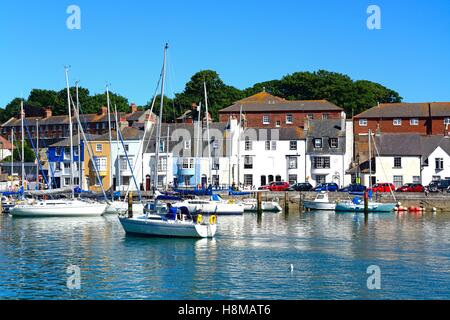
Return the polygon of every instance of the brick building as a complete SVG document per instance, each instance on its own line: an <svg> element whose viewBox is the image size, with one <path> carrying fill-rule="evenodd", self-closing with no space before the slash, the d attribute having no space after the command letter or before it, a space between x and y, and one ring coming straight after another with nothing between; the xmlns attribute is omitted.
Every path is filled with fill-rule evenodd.
<svg viewBox="0 0 450 320"><path fill-rule="evenodd" d="M261 92L236 102L232 105L219 111L219 122L227 122L232 115L239 120L240 111L242 105L242 110L243 118L247 127L262 128L273 128L277 127L284 128L299 126L303 127L305 118L312 120L329 119L340 119L343 109L325 100L316 100L294 101L286 100L282 98L274 96L266 92Z"/></svg>
<svg viewBox="0 0 450 320"><path fill-rule="evenodd" d="M39 134L40 140L46 140L50 143L69 137L69 119L68 115L53 116L50 108L43 110L38 113L34 112L32 116L28 113L25 107L25 117L24 122L25 130L25 138L28 139L30 134L31 138L36 138L36 126L38 123L39 129ZM108 120L107 107L101 107L98 113L94 114L80 114L80 121L86 134L95 134L100 135L108 132ZM140 111L137 109L136 105L132 104L128 113L124 112L118 113L120 126L131 126L139 128L143 127L146 121L155 122L157 117L154 114L150 115L150 110ZM11 131L14 128L15 135L15 139L19 139L21 134L21 122L20 115L10 119L0 126L1 135L10 141ZM115 130L115 120L114 113L111 113L111 127ZM77 131L77 121L73 118L73 129L74 135Z"/></svg>

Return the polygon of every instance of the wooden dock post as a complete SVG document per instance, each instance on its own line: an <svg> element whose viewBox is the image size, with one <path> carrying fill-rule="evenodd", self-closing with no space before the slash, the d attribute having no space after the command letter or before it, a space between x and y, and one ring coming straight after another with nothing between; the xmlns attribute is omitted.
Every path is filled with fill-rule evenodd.
<svg viewBox="0 0 450 320"><path fill-rule="evenodd" d="M285 213L289 213L289 193L287 191L285 192L284 203Z"/></svg>
<svg viewBox="0 0 450 320"><path fill-rule="evenodd" d="M366 191L368 190L364 191L364 215L367 216L368 216L369 211L368 208L368 191Z"/></svg>
<svg viewBox="0 0 450 320"><path fill-rule="evenodd" d="M128 218L133 218L133 195L131 191L129 192L128 201Z"/></svg>
<svg viewBox="0 0 450 320"><path fill-rule="evenodd" d="M261 192L257 192L257 213L260 214L262 213L262 194Z"/></svg>

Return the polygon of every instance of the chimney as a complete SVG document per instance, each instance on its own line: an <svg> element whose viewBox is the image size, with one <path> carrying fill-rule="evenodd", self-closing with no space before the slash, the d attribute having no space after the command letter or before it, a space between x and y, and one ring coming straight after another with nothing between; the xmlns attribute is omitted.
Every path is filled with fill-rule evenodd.
<svg viewBox="0 0 450 320"><path fill-rule="evenodd" d="M346 114L343 110L341 113L341 132L345 132L346 128Z"/></svg>
<svg viewBox="0 0 450 320"><path fill-rule="evenodd" d="M107 113L107 108L106 106L102 106L99 111L99 115L106 115Z"/></svg>
<svg viewBox="0 0 450 320"><path fill-rule="evenodd" d="M137 106L135 103L131 103L130 108L130 113L134 113L138 111Z"/></svg>
<svg viewBox="0 0 450 320"><path fill-rule="evenodd" d="M44 118L48 118L52 117L52 109L49 107L47 107L44 111Z"/></svg>
<svg viewBox="0 0 450 320"><path fill-rule="evenodd" d="M304 130L306 133L309 129L309 120L308 116L305 116L304 123Z"/></svg>

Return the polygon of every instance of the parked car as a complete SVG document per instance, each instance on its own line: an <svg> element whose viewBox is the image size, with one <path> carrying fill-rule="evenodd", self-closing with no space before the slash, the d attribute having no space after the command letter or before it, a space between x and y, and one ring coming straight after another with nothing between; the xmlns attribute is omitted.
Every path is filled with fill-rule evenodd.
<svg viewBox="0 0 450 320"><path fill-rule="evenodd" d="M366 186L359 184L351 184L349 185L344 187L339 190L341 192L364 192L366 190Z"/></svg>
<svg viewBox="0 0 450 320"><path fill-rule="evenodd" d="M373 191L371 192L388 192L395 191L396 189L395 185L392 183L378 183L374 185L373 185L371 190Z"/></svg>
<svg viewBox="0 0 450 320"><path fill-rule="evenodd" d="M429 192L442 192L445 190L447 190L450 185L450 179L443 179L436 181L432 181L427 188Z"/></svg>
<svg viewBox="0 0 450 320"><path fill-rule="evenodd" d="M288 188L288 191L309 191L313 189L313 187L310 183L306 182L304 183L296 183L292 185Z"/></svg>
<svg viewBox="0 0 450 320"><path fill-rule="evenodd" d="M317 192L326 191L335 192L339 190L339 188L337 184L335 183L322 183L318 185L312 190Z"/></svg>
<svg viewBox="0 0 450 320"><path fill-rule="evenodd" d="M395 191L398 192L424 192L425 190L425 189L422 184L416 183L408 183L399 188Z"/></svg>
<svg viewBox="0 0 450 320"><path fill-rule="evenodd" d="M271 184L262 186L257 189L261 190L280 191L287 191L287 190L289 187L289 183L287 182L272 182Z"/></svg>

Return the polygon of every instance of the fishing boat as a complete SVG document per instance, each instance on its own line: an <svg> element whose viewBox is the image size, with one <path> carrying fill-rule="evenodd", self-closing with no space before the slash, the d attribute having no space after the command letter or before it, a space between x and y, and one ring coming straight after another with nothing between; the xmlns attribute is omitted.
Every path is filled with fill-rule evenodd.
<svg viewBox="0 0 450 320"><path fill-rule="evenodd" d="M364 202L358 197L356 197L352 200L350 200L338 202L337 201L335 211L338 212L364 212L365 208L364 207ZM368 212L376 213L377 212L392 212L395 207L395 203L381 203L369 201L368 204Z"/></svg>
<svg viewBox="0 0 450 320"><path fill-rule="evenodd" d="M269 212L278 212L282 211L282 209L278 202L274 201L262 201L261 203L261 207L262 211ZM242 203L244 207L244 211L249 212L255 212L258 210L257 205L257 200L253 198L249 198L247 199L243 199L241 203Z"/></svg>
<svg viewBox="0 0 450 320"><path fill-rule="evenodd" d="M318 193L315 199L311 201L309 200L303 202L305 209L314 210L335 210L336 204L329 201L328 193L326 192L320 192L322 193Z"/></svg>
<svg viewBox="0 0 450 320"><path fill-rule="evenodd" d="M186 200L174 203L173 206L177 208L186 207L192 215L193 214L199 211L205 213L221 215L242 215L244 212L244 205L233 200L224 201L219 195L215 194L211 196L210 200L204 199L186 199Z"/></svg>
<svg viewBox="0 0 450 320"><path fill-rule="evenodd" d="M17 205L10 209L10 214L14 217L72 217L95 216L100 216L105 212L106 204L94 202L89 202L76 199L74 200L51 200L39 201L33 200L27 203Z"/></svg>

